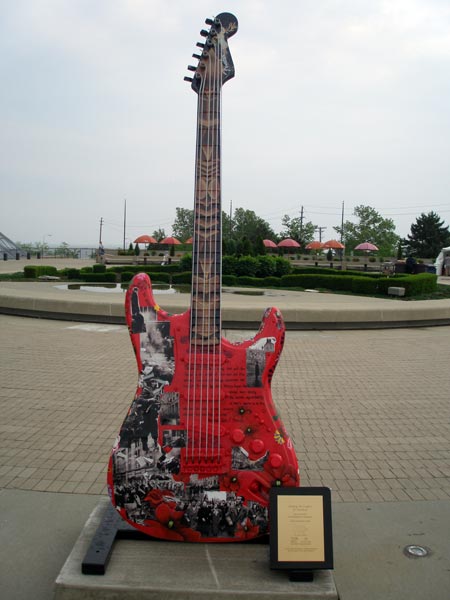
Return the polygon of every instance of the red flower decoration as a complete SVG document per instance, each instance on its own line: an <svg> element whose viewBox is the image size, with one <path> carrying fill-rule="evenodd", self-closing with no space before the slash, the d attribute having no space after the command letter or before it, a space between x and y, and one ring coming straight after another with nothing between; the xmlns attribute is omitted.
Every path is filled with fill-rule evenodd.
<svg viewBox="0 0 450 600"><path fill-rule="evenodd" d="M173 497L173 492L168 490L153 489L145 496L144 501L148 502L152 507L156 508L160 504L164 502L171 502L166 500L167 497Z"/></svg>
<svg viewBox="0 0 450 600"><path fill-rule="evenodd" d="M238 539L243 541L244 540L251 539L259 535L259 526L253 524L247 516L244 524L239 523L236 529L235 536Z"/></svg>
<svg viewBox="0 0 450 600"><path fill-rule="evenodd" d="M146 520L145 523L147 533L152 536L173 541L200 541L201 537L200 533L182 525L181 521L184 515L184 511L178 511L168 504L164 503L160 503L156 508L155 513L156 520Z"/></svg>
<svg viewBox="0 0 450 600"><path fill-rule="evenodd" d="M230 473L230 474L223 475L220 479L220 489L226 491L233 492L237 492L240 490L240 486L239 479L237 474Z"/></svg>
<svg viewBox="0 0 450 600"><path fill-rule="evenodd" d="M289 464L282 464L278 467L271 466L270 459L264 464L264 469L269 476L272 482L272 486L283 487L296 487L298 484L298 473L296 468Z"/></svg>

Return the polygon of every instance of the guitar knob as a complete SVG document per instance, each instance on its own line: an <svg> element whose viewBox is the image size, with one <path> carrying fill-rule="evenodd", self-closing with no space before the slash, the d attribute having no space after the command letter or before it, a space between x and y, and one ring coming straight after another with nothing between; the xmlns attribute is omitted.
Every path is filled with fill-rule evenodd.
<svg viewBox="0 0 450 600"><path fill-rule="evenodd" d="M272 454L269 459L270 464L273 468L277 468L281 466L283 462L282 456L276 453L274 454Z"/></svg>
<svg viewBox="0 0 450 600"><path fill-rule="evenodd" d="M241 443L245 438L245 436L244 432L240 429L234 429L231 434L232 441L237 444Z"/></svg>
<svg viewBox="0 0 450 600"><path fill-rule="evenodd" d="M255 454L259 454L263 452L265 448L265 445L262 439L253 439L250 445L252 450Z"/></svg>

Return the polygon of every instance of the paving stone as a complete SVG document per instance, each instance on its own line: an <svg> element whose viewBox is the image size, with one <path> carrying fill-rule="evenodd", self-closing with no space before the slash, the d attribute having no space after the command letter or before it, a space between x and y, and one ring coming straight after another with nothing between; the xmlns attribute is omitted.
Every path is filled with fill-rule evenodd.
<svg viewBox="0 0 450 600"><path fill-rule="evenodd" d="M448 369L450 363L449 326L431 328L375 330L288 332L284 351L273 379L273 398L297 449L303 484L332 486L336 502L374 501L413 501L450 498L450 417ZM135 391L137 371L126 327L118 327L113 331L74 329L72 323L0 316L2 343L0 406L3 421L0 425L1 441L0 487L79 493L105 493L105 475L109 452ZM225 336L233 340L250 337L249 332L226 331ZM24 394L21 383L26 381L31 390Z"/></svg>

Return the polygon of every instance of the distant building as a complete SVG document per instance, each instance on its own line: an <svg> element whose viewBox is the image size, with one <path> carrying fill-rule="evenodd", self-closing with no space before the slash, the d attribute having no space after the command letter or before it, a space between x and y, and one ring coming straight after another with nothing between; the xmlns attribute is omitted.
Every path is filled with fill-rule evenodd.
<svg viewBox="0 0 450 600"><path fill-rule="evenodd" d="M4 255L6 254L8 259L16 259L16 255L25 256L26 254L23 249L18 246L7 237L0 232L0 247L1 259L4 259Z"/></svg>

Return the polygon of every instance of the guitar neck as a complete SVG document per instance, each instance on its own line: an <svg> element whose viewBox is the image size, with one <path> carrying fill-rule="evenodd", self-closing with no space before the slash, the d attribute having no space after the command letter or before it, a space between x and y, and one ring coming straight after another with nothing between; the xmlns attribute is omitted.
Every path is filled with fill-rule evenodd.
<svg viewBox="0 0 450 600"><path fill-rule="evenodd" d="M198 96L197 140L196 147L195 192L192 280L191 305L191 342L196 345L214 346L220 342L221 336L221 211L221 145L220 134L221 88L200 90Z"/></svg>

